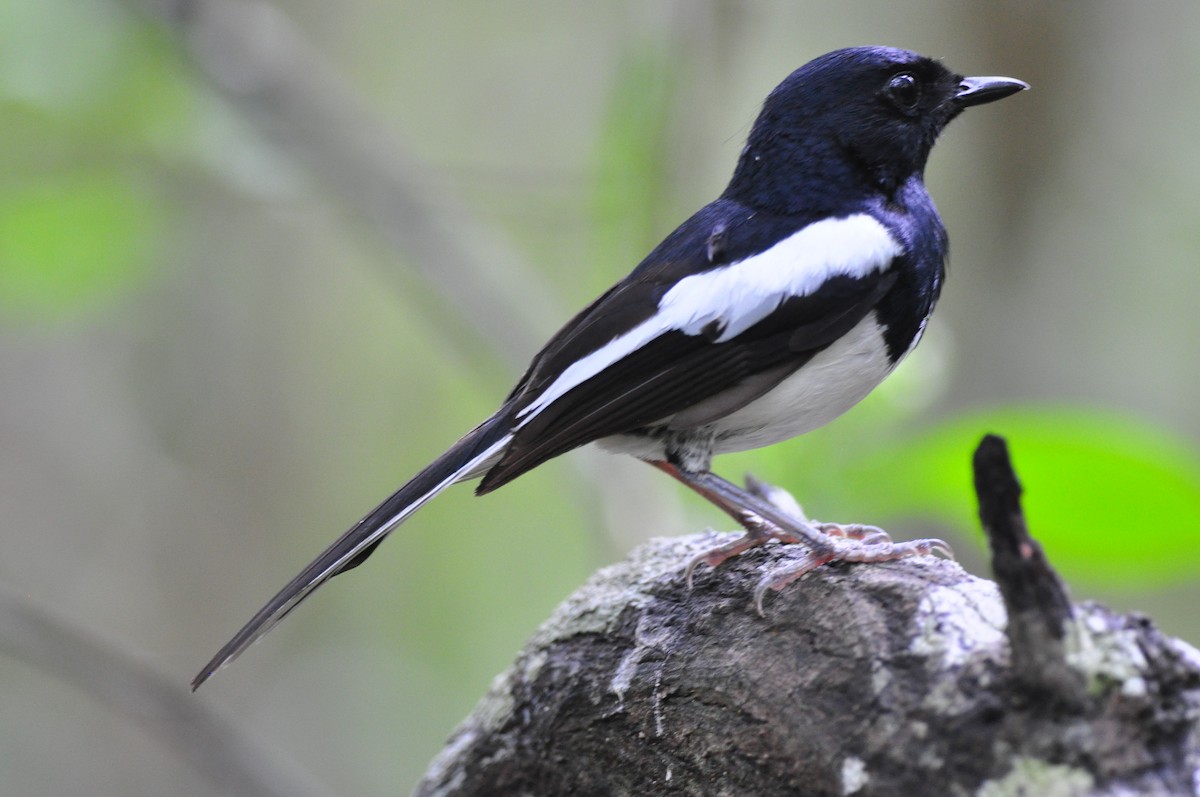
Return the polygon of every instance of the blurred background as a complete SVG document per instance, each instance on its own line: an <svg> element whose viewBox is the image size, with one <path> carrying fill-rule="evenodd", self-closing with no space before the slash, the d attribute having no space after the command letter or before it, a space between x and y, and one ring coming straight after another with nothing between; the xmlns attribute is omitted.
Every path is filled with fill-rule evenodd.
<svg viewBox="0 0 1200 797"><path fill-rule="evenodd" d="M561 458L482 500L460 486L425 509L360 569L335 581L194 697L183 695L190 677L251 614L328 542L497 406L541 341L723 187L763 96L796 66L835 47L881 43L925 51L963 73L1019 76L1034 90L956 120L935 150L926 179L952 237L951 277L922 347L863 407L805 439L716 462L729 478L747 469L794 492L816 518L877 523L902 536L945 534L972 572L987 574L970 491L969 457L983 430L1009 435L1033 527L1077 597L1150 613L1169 633L1200 642L1197 535L1200 524L1200 311L1200 101L1200 3L1060 3L648 1L590 3L370 0L0 0L0 653L0 766L6 795L407 794L456 724L560 599L647 536L688 533L729 522L643 465L584 451ZM270 790L239 781L226 756L244 756Z"/></svg>

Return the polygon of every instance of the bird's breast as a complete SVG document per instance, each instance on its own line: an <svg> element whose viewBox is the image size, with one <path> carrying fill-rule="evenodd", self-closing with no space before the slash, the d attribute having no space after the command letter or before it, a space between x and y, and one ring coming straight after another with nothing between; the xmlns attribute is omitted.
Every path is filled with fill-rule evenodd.
<svg viewBox="0 0 1200 797"><path fill-rule="evenodd" d="M893 370L898 361L890 358L883 327L872 312L848 333L823 350L768 392L743 407L711 424L715 432L714 454L746 450L772 444L806 433L831 421L858 403Z"/></svg>

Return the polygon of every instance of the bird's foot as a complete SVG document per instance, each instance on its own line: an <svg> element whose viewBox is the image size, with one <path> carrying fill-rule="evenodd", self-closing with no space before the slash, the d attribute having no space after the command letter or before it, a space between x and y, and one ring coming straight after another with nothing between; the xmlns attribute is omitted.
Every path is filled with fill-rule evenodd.
<svg viewBox="0 0 1200 797"><path fill-rule="evenodd" d="M715 547L692 559L686 567L684 572L688 590L692 589L694 572L699 565L704 564L714 569L729 559L737 556L746 551L764 544L772 540L777 540L783 543L794 544L802 543L801 539L778 528L758 517L748 514L739 520L747 532L742 536L723 545Z"/></svg>
<svg viewBox="0 0 1200 797"><path fill-rule="evenodd" d="M860 542L865 545L888 544L892 543L890 536L887 532L880 528L875 526L860 524L825 523L812 520L812 525L827 536L843 538Z"/></svg>
<svg viewBox="0 0 1200 797"><path fill-rule="evenodd" d="M763 602L767 591L780 591L809 572L826 563L837 562L871 563L892 561L909 557L939 554L944 558L954 559L953 551L947 543L939 539L921 539L894 543L882 530L868 526L841 526L837 524L817 524L822 531L832 528L845 533L830 537L825 551L807 550L797 561L773 570L761 579L754 590L754 604L760 616L765 616ZM855 536L858 532L850 533L852 529L867 530L867 536Z"/></svg>
<svg viewBox="0 0 1200 797"><path fill-rule="evenodd" d="M703 563L714 569L729 559L772 540L801 546L806 550L798 560L763 577L754 590L754 603L760 615L764 615L763 602L767 591L779 591L821 565L832 562L883 562L921 555L940 554L946 558L954 558L950 546L942 540L933 539L893 542L885 531L875 526L856 524L824 523L808 519L800 506L788 492L747 475L746 492L764 502L775 511L770 521L750 510L739 511L735 517L747 532L741 537L697 556L685 568L685 577L690 590L696 567Z"/></svg>

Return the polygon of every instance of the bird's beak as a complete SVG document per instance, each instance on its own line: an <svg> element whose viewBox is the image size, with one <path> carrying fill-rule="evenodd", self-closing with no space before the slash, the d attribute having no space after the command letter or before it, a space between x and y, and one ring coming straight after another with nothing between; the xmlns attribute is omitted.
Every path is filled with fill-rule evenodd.
<svg viewBox="0 0 1200 797"><path fill-rule="evenodd" d="M983 77L967 77L962 79L952 101L959 109L992 102L1007 97L1020 91L1028 89L1029 85L1023 81L1008 77L987 76Z"/></svg>

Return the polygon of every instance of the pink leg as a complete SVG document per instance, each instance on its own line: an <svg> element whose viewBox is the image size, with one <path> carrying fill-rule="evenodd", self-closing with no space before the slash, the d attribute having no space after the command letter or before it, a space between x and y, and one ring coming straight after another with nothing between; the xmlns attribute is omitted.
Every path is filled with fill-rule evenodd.
<svg viewBox="0 0 1200 797"><path fill-rule="evenodd" d="M894 543L883 530L873 526L854 524L813 523L778 506L768 485L750 478L747 491L710 472L692 473L665 461L649 462L683 483L722 510L746 529L745 536L704 553L691 561L684 572L690 589L694 570L701 563L714 568L745 551L773 540L803 546L807 552L798 562L765 575L755 589L754 598L759 613L763 614L762 603L767 590L779 591L812 570L826 563L836 561L864 563L890 561L913 556L937 553L953 559L951 548L942 540L928 539Z"/></svg>

